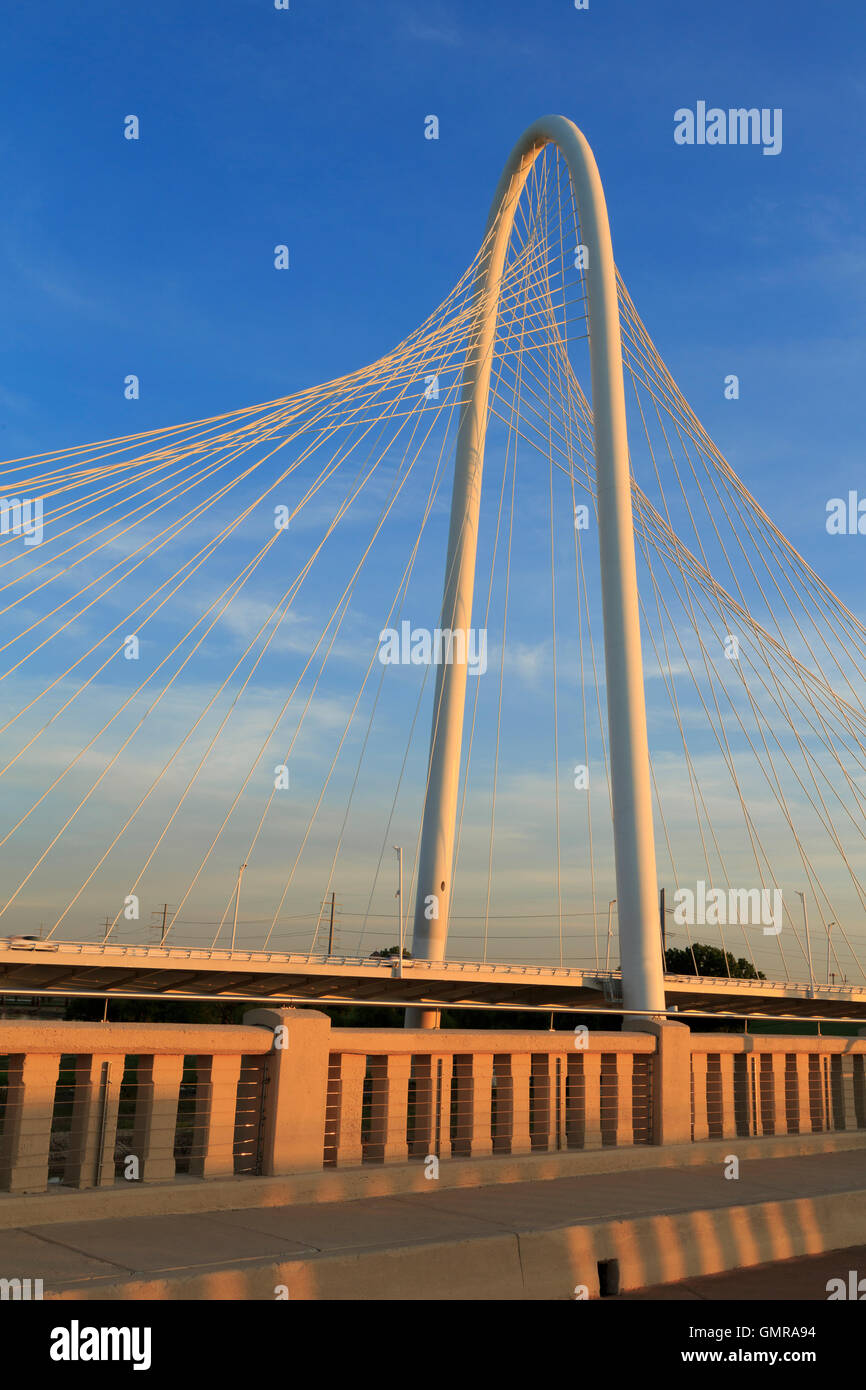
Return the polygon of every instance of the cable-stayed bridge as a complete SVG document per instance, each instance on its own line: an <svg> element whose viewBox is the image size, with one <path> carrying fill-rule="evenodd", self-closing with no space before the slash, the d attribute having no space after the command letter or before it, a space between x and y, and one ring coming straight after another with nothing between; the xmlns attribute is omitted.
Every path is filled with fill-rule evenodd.
<svg viewBox="0 0 866 1390"><path fill-rule="evenodd" d="M480 250L443 303L388 355L335 381L214 417L6 462L2 478L0 787L2 791L0 934L44 940L0 946L0 989L400 1001L430 1011L445 1005L694 1007L861 1016L866 627L793 547L716 446L671 377L613 263L601 182L585 141L570 123L551 117L526 132L505 168ZM699 944L720 947L726 974L717 980L663 976L661 921L666 943L695 960ZM414 956L401 964L369 957L402 942Z"/></svg>

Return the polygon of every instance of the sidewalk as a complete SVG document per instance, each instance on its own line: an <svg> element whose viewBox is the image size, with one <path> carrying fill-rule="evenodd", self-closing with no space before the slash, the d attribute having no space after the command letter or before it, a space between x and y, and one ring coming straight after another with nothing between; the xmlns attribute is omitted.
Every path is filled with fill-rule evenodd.
<svg viewBox="0 0 866 1390"><path fill-rule="evenodd" d="M272 1299L276 1297L342 1299L562 1299L575 1297L575 1285L599 1295L599 1262L618 1259L623 1291L866 1243L866 1150L742 1161L739 1180L726 1180L722 1164L630 1171L460 1189L451 1188L352 1201L53 1223L0 1231L0 1275L43 1278L46 1299Z"/></svg>

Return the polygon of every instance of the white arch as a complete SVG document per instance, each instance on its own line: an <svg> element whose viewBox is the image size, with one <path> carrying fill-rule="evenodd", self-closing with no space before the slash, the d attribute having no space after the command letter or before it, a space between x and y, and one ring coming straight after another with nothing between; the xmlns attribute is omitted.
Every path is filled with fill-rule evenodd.
<svg viewBox="0 0 866 1390"><path fill-rule="evenodd" d="M656 1011L665 1007L658 910L658 900L618 301L609 222L601 181L592 151L579 128L563 116L545 116L528 128L514 147L495 192L485 235L486 248L473 285L478 307L464 367L441 628L470 629L490 380L501 283L518 201L533 163L544 146L554 143L567 162L588 261L586 273L606 675L618 911L625 1008ZM443 960L447 938L467 671L465 659L438 665L429 761L429 776L420 847L413 951L420 958ZM433 1027L437 1015L427 1011L406 1021ZM427 920L431 898L438 904L438 918Z"/></svg>

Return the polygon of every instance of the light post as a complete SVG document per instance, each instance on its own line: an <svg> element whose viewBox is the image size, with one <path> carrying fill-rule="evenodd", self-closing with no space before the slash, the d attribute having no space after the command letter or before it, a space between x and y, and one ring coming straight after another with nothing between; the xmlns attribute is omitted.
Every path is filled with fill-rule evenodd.
<svg viewBox="0 0 866 1390"><path fill-rule="evenodd" d="M606 961L606 971L610 970L610 956L612 933L612 909L618 900L615 898L609 901L608 912L608 929L607 938Z"/></svg>
<svg viewBox="0 0 866 1390"><path fill-rule="evenodd" d="M798 892L803 908L804 925L810 980L810 986L814 991L814 977L808 919L805 894L804 892Z"/></svg>
<svg viewBox="0 0 866 1390"><path fill-rule="evenodd" d="M403 950L404 932L403 909L403 880L402 857L402 847L394 846L395 851L398 857L398 886L397 893L399 917L398 944L399 957L398 977L403 978Z"/></svg>
<svg viewBox="0 0 866 1390"><path fill-rule="evenodd" d="M235 946L241 884L243 873L247 865L245 861L240 867L238 876L232 934L231 943L231 950L234 951Z"/></svg>

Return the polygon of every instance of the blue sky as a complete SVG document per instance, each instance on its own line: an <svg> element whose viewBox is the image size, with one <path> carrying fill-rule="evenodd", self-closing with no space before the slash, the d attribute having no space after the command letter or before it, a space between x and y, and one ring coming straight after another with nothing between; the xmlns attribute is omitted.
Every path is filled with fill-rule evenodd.
<svg viewBox="0 0 866 1390"><path fill-rule="evenodd" d="M0 262L5 304L0 409L5 455L128 430L202 416L329 378L374 358L401 338L448 290L474 252L501 163L520 130L540 113L557 110L578 121L596 151L610 206L617 259L646 322L689 399L750 484L795 529L801 510L823 505L828 479L856 487L861 433L858 386L864 370L864 189L858 178L866 103L863 11L853 0L826 5L737 1L724 6L596 0L580 13L566 0L429 3L294 3L287 13L263 1L177 5L17 7L7 19L2 64L4 201ZM784 109L784 143L778 158L751 148L684 148L673 145L673 111L697 101ZM292 273L274 275L271 247L281 241L291 246ZM719 382L729 370L741 375L741 401L725 404ZM124 403L120 382L129 370L142 378L142 400ZM140 115L141 141L122 139L123 116ZM423 140L423 117L440 117L439 142ZM802 539L835 557L805 517ZM794 500L787 486L793 466L803 484Z"/></svg>
<svg viewBox="0 0 866 1390"><path fill-rule="evenodd" d="M859 382L863 372L864 189L859 179L866 100L863 10L851 0L820 7L802 0L718 5L595 0L581 13L567 0L478 0L471 5L399 0L294 3L287 13L261 1L120 6L86 3L15 8L6 21L2 64L4 201L0 253L4 301L2 430L12 454L133 428L194 418L319 381L371 360L398 340L443 297L474 252L501 164L520 129L546 110L567 113L587 132L605 180L617 258L637 304L688 398L757 491L798 470L809 506L815 473L849 483L860 456ZM751 148L684 148L673 145L673 111L696 102L784 108L784 147L776 159ZM728 370L741 374L741 400L726 407L718 384ZM282 240L292 248L292 273L273 274L271 247ZM119 383L128 370L142 377L142 400L124 403ZM139 143L122 139L122 118L133 111L142 119ZM440 141L423 140L423 116L440 115Z"/></svg>
<svg viewBox="0 0 866 1390"><path fill-rule="evenodd" d="M0 454L9 457L201 417L280 396L361 366L394 346L444 298L476 251L501 165L521 130L541 113L562 112L581 125L595 151L607 193L616 256L635 303L686 397L734 467L792 541L862 617L862 538L829 538L823 526L826 498L866 486L862 423L866 247L862 142L866 104L863 9L851 0L696 6L692 0L592 0L586 12L566 0L475 0L474 4L293 0L287 13L264 0L121 6L84 3L17 8L7 17L1 62L3 214L0 224ZM673 141L674 111L697 103L783 109L783 150L776 158L752 147L682 148ZM273 246L289 244L292 270L274 273ZM141 379L141 400L124 401L123 378L132 371ZM141 139L123 139L124 116L140 117ZM740 377L740 400L722 397L727 373ZM439 141L424 140L424 117L439 116Z"/></svg>

